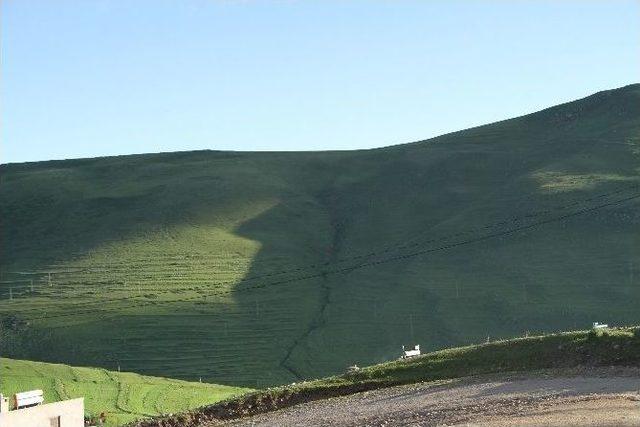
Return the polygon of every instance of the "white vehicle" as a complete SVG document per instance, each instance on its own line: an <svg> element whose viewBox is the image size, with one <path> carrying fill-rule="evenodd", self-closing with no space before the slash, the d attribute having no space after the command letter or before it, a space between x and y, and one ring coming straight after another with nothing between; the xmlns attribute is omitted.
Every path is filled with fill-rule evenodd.
<svg viewBox="0 0 640 427"><path fill-rule="evenodd" d="M597 322L594 322L593 325L593 329L604 329L608 328L608 324L601 324Z"/></svg>
<svg viewBox="0 0 640 427"><path fill-rule="evenodd" d="M404 345L402 347L403 351L403 355L400 358L405 359L413 357L418 356L421 354L420 347L419 345L415 345L412 349L406 349Z"/></svg>

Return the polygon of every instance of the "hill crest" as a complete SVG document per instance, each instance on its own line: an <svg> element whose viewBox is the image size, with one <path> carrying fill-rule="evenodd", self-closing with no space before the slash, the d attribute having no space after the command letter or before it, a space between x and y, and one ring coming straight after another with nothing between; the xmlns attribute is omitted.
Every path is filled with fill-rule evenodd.
<svg viewBox="0 0 640 427"><path fill-rule="evenodd" d="M637 250L640 217L636 195L640 179L640 85L632 85L521 117L437 137L428 141L363 151L260 153L196 152L117 157L2 166L0 190L0 317L5 356L116 368L171 377L257 387L338 373L351 363L368 364L390 359L403 344L420 343L427 350L534 331L569 329L597 320L629 324L638 322L640 255Z"/></svg>

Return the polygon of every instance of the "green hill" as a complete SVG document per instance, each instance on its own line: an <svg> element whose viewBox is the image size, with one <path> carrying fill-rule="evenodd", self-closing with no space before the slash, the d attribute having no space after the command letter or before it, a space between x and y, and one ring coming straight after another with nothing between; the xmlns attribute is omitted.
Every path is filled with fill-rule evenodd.
<svg viewBox="0 0 640 427"><path fill-rule="evenodd" d="M109 371L104 369L84 368L55 364L0 358L0 391L8 396L21 391L40 389L44 391L45 403L79 397L85 397L85 412L94 417L104 412L108 426L120 425L137 419L189 410L244 393L250 390L231 387L146 376L130 373Z"/></svg>
<svg viewBox="0 0 640 427"><path fill-rule="evenodd" d="M204 151L1 165L0 188L2 355L14 357L95 366L187 379L257 387L334 374L352 363L366 365L397 357L402 344L420 343L425 351L536 331L571 330L598 320L623 325L640 322L640 85L635 84L525 116L409 144L363 151L252 153Z"/></svg>
<svg viewBox="0 0 640 427"><path fill-rule="evenodd" d="M306 402L392 386L425 382L436 382L442 384L466 377L493 374L525 375L530 377L556 375L563 376L598 372L602 376L616 372L610 368L637 367L640 362L640 327L624 327L613 329L569 332L505 340L477 345L446 349L403 360L397 360L363 368L357 371L326 378L261 390L171 416L156 417L132 423L131 427L159 427L167 425L179 425L183 427L201 426L205 421L221 421L271 411ZM606 373L597 367L606 367Z"/></svg>

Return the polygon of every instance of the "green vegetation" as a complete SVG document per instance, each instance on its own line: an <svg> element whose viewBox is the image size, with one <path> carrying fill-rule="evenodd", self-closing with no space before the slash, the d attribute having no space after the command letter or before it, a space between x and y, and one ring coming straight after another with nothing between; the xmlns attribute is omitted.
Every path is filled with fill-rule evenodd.
<svg viewBox="0 0 640 427"><path fill-rule="evenodd" d="M385 384L399 384L455 378L466 376L500 372L525 371L583 366L637 366L640 362L640 339L633 334L640 328L620 328L607 330L571 332L499 341L491 343L442 350L430 353L422 357L375 365L347 375L321 380L310 386L329 387L342 384L380 383Z"/></svg>
<svg viewBox="0 0 640 427"><path fill-rule="evenodd" d="M632 85L528 115L423 141L380 149L343 152L251 153L205 151L0 165L0 351L4 356L125 370L184 379L259 388L339 373L352 364L367 365L398 357L401 345L419 343L425 351L534 332L576 329L595 321L629 325L640 321L640 189L640 85Z"/></svg>
<svg viewBox="0 0 640 427"><path fill-rule="evenodd" d="M513 372L523 372L556 370L565 374L571 374L571 369L596 366L638 366L640 362L640 327L590 331L581 331L507 340L478 345L442 350L411 359L394 361L364 368L355 372L308 382L273 388L245 395L169 418L181 422L174 424L186 427L196 426L204 420L225 419L277 409L307 401L349 394L361 391L417 382L448 380L474 375ZM151 427L158 426L157 420L148 420L135 424L141 427Z"/></svg>
<svg viewBox="0 0 640 427"><path fill-rule="evenodd" d="M85 410L88 415L95 416L105 413L108 426L115 426L141 418L184 411L242 394L250 390L240 388L146 376L132 373L107 371L103 369L76 367L64 365L0 358L0 391L8 396L21 391L40 389L44 391L45 403L79 397L85 397Z"/></svg>

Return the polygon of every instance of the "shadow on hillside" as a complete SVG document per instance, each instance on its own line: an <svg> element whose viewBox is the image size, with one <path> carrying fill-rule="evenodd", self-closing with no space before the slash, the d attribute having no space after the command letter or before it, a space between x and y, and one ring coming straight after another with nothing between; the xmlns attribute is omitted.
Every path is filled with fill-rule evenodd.
<svg viewBox="0 0 640 427"><path fill-rule="evenodd" d="M318 160L292 163L290 157L260 166L225 153L193 153L178 160L189 160L188 168L174 160L163 163L136 158L121 162L90 163L92 168L72 172L56 169L36 183L15 176L2 207L3 265L20 266L19 259L37 260L24 268L46 269L78 252L88 253L108 243L203 221L201 212L215 213L234 204L239 194L246 201L265 191L281 203L236 227L233 234L261 243L260 249L232 293L233 305L203 294L203 300L172 305L172 312L150 305L126 316L116 316L48 331L39 350L29 349L24 357L102 366L195 380L259 387L340 372L353 363L361 365L388 360L399 355L401 346L419 343L426 350L536 332L587 327L593 320L615 323L637 322L640 297L634 276L638 265L636 204L506 233L513 224L530 224L543 217L530 216L550 206L570 205L613 190L617 184L605 181L579 191L551 193L542 188L534 173L544 170L571 175L631 175L639 162L624 145L604 146L570 121L554 134L548 127L534 130L528 118L470 130L430 142L375 151L334 164L319 154ZM78 184L84 180L95 182L95 194ZM68 173L74 174L76 188L68 184ZM337 273L335 269L371 265ZM22 201L16 194L31 194Z"/></svg>

